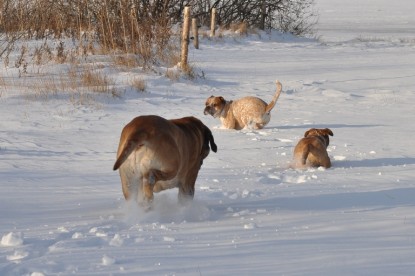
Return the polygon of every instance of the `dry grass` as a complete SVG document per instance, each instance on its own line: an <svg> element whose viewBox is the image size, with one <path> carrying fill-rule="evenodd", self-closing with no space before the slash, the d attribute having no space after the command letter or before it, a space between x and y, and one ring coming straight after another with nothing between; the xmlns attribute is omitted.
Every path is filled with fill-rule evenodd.
<svg viewBox="0 0 415 276"><path fill-rule="evenodd" d="M145 80L140 77L135 77L129 81L131 87L135 89L136 91L140 92L144 92L146 89L146 84Z"/></svg>
<svg viewBox="0 0 415 276"><path fill-rule="evenodd" d="M105 59L105 66L114 65L119 70L130 70L136 67L145 70L161 67L174 68L180 61L180 36L172 32L170 17L157 2L148 2L149 8L142 9L137 5L128 5L128 1L109 0L105 1L76 1L69 5L64 1L36 0L20 0L16 2L9 0L0 1L1 37L3 42L0 56L5 66L17 68L21 82L14 87L23 87L33 98L46 100L52 97L69 95L71 102L79 104L89 103L95 96L93 92L119 97L115 81L98 65L92 61ZM189 65L184 68L166 70L165 77L177 82L182 76L192 80L197 77L193 66ZM138 92L146 91L147 87L146 82L141 78L137 77L125 82ZM0 78L0 91L11 85L6 83L4 78ZM56 64L61 64L55 68L63 71L45 75Z"/></svg>
<svg viewBox="0 0 415 276"><path fill-rule="evenodd" d="M1 98L3 94L3 90L5 90L6 86L6 81L3 76L0 76L0 98Z"/></svg>
<svg viewBox="0 0 415 276"><path fill-rule="evenodd" d="M96 99L97 96L102 95L112 97L120 97L120 93L115 87L115 82L103 72L101 66L94 65L83 67L78 64L71 64L68 69L53 74L47 73L23 76L19 78L10 77L6 78L0 75L0 91L9 89L10 88L24 91L23 96L27 101L46 101L52 98L59 97L63 99L67 98L75 105L81 105L98 106Z"/></svg>
<svg viewBox="0 0 415 276"><path fill-rule="evenodd" d="M2 87L6 86L6 81L3 76L0 76L0 87Z"/></svg>
<svg viewBox="0 0 415 276"><path fill-rule="evenodd" d="M194 66L190 64L188 64L186 65L181 67L182 72L185 77L192 80L196 78L197 76L196 70Z"/></svg>
<svg viewBox="0 0 415 276"><path fill-rule="evenodd" d="M230 25L230 30L233 32L242 36L247 36L248 34L248 27L247 23L243 22L239 23L235 23Z"/></svg>
<svg viewBox="0 0 415 276"><path fill-rule="evenodd" d="M172 81L178 81L180 78L181 74L179 70L172 68L174 69L167 69L165 75L165 77L171 80Z"/></svg>
<svg viewBox="0 0 415 276"><path fill-rule="evenodd" d="M179 40L176 40L171 43L167 45L166 46L163 51L160 55L159 57L162 63L167 67L173 67L178 64L181 60L181 51L180 46L181 44Z"/></svg>
<svg viewBox="0 0 415 276"><path fill-rule="evenodd" d="M89 90L95 92L103 93L112 94L116 97L114 87L115 83L113 80L103 73L97 70L86 70L80 73L80 77L81 85L85 87Z"/></svg>
<svg viewBox="0 0 415 276"><path fill-rule="evenodd" d="M182 66L180 64L176 67L167 69L164 76L172 81L177 81L182 77L191 80L193 80L197 78L201 78L204 79L205 75L203 71L200 72L199 73L195 65L189 64Z"/></svg>
<svg viewBox="0 0 415 276"><path fill-rule="evenodd" d="M36 93L35 94L35 98L45 99L45 100L49 98L51 96L55 96L60 91L64 91L65 87L62 87L63 83L59 82L57 82L55 78L51 77L48 77L34 81L33 89Z"/></svg>
<svg viewBox="0 0 415 276"><path fill-rule="evenodd" d="M125 54L127 55L117 55L112 57L113 62L116 66L129 69L133 68L142 67L143 64L139 62L139 60L137 56L135 55L131 55Z"/></svg>
<svg viewBox="0 0 415 276"><path fill-rule="evenodd" d="M34 55L34 63L41 64L52 57L43 54L54 51L54 58L56 63L64 63L68 61L67 45L63 42L66 37L78 44L78 55L84 56L95 53L95 44L99 45L101 51L110 54L125 54L137 56L136 60L128 58L116 61L129 66L136 66L138 60L140 67L151 68L156 63L168 61L171 51L172 23L168 14L168 5L162 5L157 1L149 2L109 0L103 1L78 1L72 2L68 5L67 1L33 0L2 0L0 4L0 23L7 47L0 49L0 57L4 59L14 47L15 43L26 39L45 40L61 40L52 50L49 46L39 47ZM19 59L17 66L22 67L22 73L25 59ZM23 51L21 57L27 55Z"/></svg>
<svg viewBox="0 0 415 276"><path fill-rule="evenodd" d="M52 50L46 42L45 42L40 46L35 47L33 55L33 60L35 65L40 66L45 64L51 60L53 59L53 55Z"/></svg>

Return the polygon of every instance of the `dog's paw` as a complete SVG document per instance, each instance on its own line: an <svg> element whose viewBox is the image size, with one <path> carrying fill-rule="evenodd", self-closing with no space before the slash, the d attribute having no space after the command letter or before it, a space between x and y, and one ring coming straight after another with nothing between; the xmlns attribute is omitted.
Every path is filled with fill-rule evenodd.
<svg viewBox="0 0 415 276"><path fill-rule="evenodd" d="M144 200L144 201L139 203L140 207L146 212L148 212L152 210L152 200Z"/></svg>

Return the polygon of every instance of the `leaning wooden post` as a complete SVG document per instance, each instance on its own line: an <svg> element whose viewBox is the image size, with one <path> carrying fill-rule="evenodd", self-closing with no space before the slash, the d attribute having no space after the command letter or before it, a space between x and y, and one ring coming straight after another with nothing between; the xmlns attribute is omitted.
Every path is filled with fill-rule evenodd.
<svg viewBox="0 0 415 276"><path fill-rule="evenodd" d="M197 18L193 18L192 21L192 28L193 42L195 49L199 49L199 43L198 32L198 28L197 23L198 25Z"/></svg>
<svg viewBox="0 0 415 276"><path fill-rule="evenodd" d="M215 35L216 19L216 8L212 8L211 13L211 26L210 37L214 37Z"/></svg>
<svg viewBox="0 0 415 276"><path fill-rule="evenodd" d="M188 65L188 51L189 37L190 17L190 7L186 6L184 10L184 17L182 33L182 40L181 59L181 68L185 69Z"/></svg>

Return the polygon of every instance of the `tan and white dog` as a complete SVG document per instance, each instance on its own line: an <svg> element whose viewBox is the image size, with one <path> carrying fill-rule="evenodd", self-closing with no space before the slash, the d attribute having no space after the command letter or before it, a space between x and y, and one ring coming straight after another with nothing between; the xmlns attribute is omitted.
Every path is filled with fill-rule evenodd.
<svg viewBox="0 0 415 276"><path fill-rule="evenodd" d="M186 117L178 119L168 120L158 116L151 115L137 117L125 126L122 131L115 164L113 170L119 169L122 185L122 189L125 199L134 199L148 207L153 198L153 192L159 192L163 190L177 187L179 191L179 199L193 198L195 189L195 182L204 159L208 156L211 148L216 153L217 147L210 129L195 117Z"/></svg>
<svg viewBox="0 0 415 276"><path fill-rule="evenodd" d="M331 166L331 162L327 152L327 148L329 144L329 135L333 137L333 133L329 128L322 129L318 129L312 128L305 132L304 137L298 143L295 147L294 152L294 161L293 168L319 167L321 166L329 169Z"/></svg>
<svg viewBox="0 0 415 276"><path fill-rule="evenodd" d="M282 86L280 82L276 81L277 88L274 97L270 103L268 104L259 98L251 96L246 97L233 101L227 101L221 96L211 96L206 100L204 112L205 115L209 114L216 118L220 118L223 127L229 129L234 129L238 130L246 128L251 129L262 129L265 125L269 123L271 117L270 113L277 101L282 91Z"/></svg>

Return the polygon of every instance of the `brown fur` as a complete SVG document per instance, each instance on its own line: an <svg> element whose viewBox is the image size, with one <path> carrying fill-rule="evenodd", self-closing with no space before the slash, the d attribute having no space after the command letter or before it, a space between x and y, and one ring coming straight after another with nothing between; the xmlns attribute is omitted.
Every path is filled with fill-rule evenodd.
<svg viewBox="0 0 415 276"><path fill-rule="evenodd" d="M152 201L154 192L159 192L166 189L179 187L179 199L193 198L196 179L204 159L208 156L210 148L216 153L217 148L211 131L199 120L193 117L185 117L180 119L168 120L158 116L149 115L137 117L127 124L122 131L115 164L113 170L119 169L124 197L128 199L132 198L140 202L148 203Z"/></svg>
<svg viewBox="0 0 415 276"><path fill-rule="evenodd" d="M318 129L312 128L305 132L304 137L299 141L294 150L294 168L317 167L321 166L327 168L331 168L331 162L327 152L327 148L329 144L329 135L333 137L333 133L329 128L322 129Z"/></svg>
<svg viewBox="0 0 415 276"><path fill-rule="evenodd" d="M227 101L221 96L217 97L213 96L209 97L206 102L204 112L205 115L210 114L215 118L219 117L224 128L240 130L244 128L257 129L262 129L265 125L269 123L271 117L270 113L277 101L282 90L282 86L280 82L276 80L277 89L273 99L268 105L262 100L256 97L249 96L233 101Z"/></svg>

